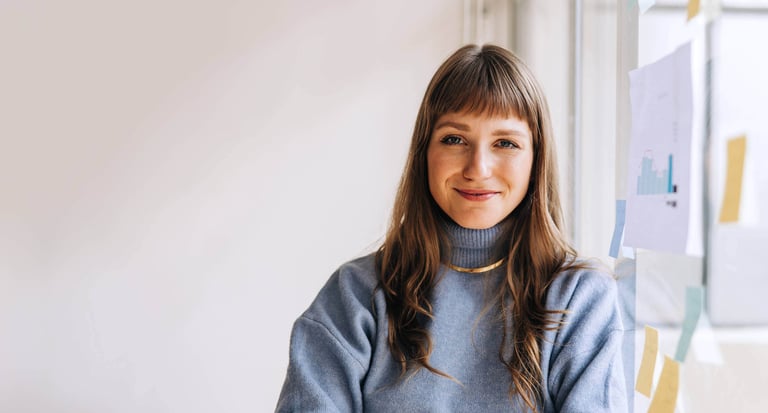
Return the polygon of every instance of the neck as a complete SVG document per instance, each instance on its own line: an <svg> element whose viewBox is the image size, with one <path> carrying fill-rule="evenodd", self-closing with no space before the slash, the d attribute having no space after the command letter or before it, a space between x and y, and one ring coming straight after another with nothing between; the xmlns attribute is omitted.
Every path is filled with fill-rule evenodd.
<svg viewBox="0 0 768 413"><path fill-rule="evenodd" d="M467 268L473 268L484 267L495 263L507 254L502 250L503 238L503 225L499 224L487 229L470 229L462 227L450 220L444 220L444 226L450 245L449 244L450 258L446 260L451 264L455 266Z"/></svg>

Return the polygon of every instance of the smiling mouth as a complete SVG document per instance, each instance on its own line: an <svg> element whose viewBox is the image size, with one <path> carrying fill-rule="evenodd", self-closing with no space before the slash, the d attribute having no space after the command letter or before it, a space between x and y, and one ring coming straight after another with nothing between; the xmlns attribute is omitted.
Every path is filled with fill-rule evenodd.
<svg viewBox="0 0 768 413"><path fill-rule="evenodd" d="M482 190L464 190L455 188L456 192L460 195L466 199L474 201L484 201L489 199L500 193L496 191Z"/></svg>

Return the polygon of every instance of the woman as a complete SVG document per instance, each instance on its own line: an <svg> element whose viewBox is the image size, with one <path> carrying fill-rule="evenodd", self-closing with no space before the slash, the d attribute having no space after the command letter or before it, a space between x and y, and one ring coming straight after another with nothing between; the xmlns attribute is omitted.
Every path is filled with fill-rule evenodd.
<svg viewBox="0 0 768 413"><path fill-rule="evenodd" d="M627 409L621 354L622 326L617 307L617 289L613 278L578 258L563 236L553 139L545 98L528 68L508 50L489 45L463 47L446 60L434 75L421 105L386 239L376 253L344 264L326 284L308 310L295 323L291 338L289 367L277 411L392 411L437 412L460 411L613 412Z"/></svg>

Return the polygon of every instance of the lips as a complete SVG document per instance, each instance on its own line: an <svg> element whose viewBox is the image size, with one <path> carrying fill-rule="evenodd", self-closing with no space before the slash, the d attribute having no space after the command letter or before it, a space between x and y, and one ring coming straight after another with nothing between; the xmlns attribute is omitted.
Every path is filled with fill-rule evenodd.
<svg viewBox="0 0 768 413"><path fill-rule="evenodd" d="M490 199L501 192L489 190L463 189L454 188L457 193L466 199L473 201L484 201Z"/></svg>

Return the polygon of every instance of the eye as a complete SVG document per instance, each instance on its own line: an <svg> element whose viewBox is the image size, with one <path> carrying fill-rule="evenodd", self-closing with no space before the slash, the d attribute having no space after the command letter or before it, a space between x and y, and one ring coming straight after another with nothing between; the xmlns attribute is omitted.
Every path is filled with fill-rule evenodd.
<svg viewBox="0 0 768 413"><path fill-rule="evenodd" d="M520 148L520 147L516 142L509 140L501 140L497 142L497 146L507 149L513 149Z"/></svg>
<svg viewBox="0 0 768 413"><path fill-rule="evenodd" d="M457 145L461 144L463 140L460 136L454 135L449 135L444 137L439 141L442 143L448 145Z"/></svg>

